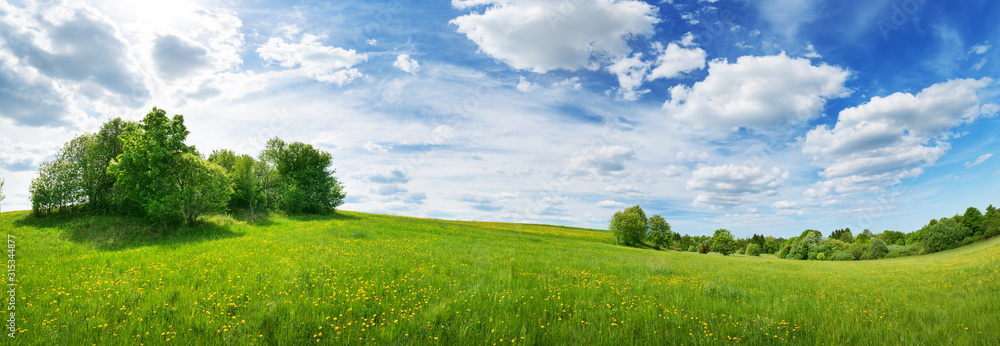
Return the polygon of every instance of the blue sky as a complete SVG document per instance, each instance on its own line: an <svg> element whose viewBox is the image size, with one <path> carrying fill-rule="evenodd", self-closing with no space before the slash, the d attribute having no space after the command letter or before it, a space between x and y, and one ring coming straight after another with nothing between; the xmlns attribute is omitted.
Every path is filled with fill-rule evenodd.
<svg viewBox="0 0 1000 346"><path fill-rule="evenodd" d="M649 214L662 214L678 232L696 235L727 227L740 237L760 233L788 237L810 227L828 233L836 228L913 231L931 219L994 203L1000 186L998 70L1000 4L990 1L740 1L484 0L304 3L251 1L91 2L0 1L0 176L6 180L4 210L29 209L28 187L40 163L51 158L64 142L115 117L138 120L154 105L185 117L193 143L204 153L223 148L256 155L270 136L310 143L331 152L349 196L342 209L433 218L543 223L603 228L614 211L639 203Z"/></svg>

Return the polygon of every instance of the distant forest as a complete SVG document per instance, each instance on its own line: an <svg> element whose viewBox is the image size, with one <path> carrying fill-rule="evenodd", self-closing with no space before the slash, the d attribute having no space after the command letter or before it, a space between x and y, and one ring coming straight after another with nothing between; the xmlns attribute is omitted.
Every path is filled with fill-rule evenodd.
<svg viewBox="0 0 1000 346"><path fill-rule="evenodd" d="M943 251L1000 235L1000 213L990 204L984 213L974 207L967 208L964 214L931 220L921 229L909 233L887 230L876 234L866 229L856 235L848 228L834 230L826 237L818 230L809 229L790 239L755 234L748 238L735 239L728 229L719 229L711 236L698 236L682 235L672 231L670 225L658 214L647 219L643 210L637 205L614 214L608 228L614 233L619 244L630 246L649 246L660 249L703 253L716 252L726 255L735 253L756 256L763 254L775 254L782 259L850 261L901 257Z"/></svg>

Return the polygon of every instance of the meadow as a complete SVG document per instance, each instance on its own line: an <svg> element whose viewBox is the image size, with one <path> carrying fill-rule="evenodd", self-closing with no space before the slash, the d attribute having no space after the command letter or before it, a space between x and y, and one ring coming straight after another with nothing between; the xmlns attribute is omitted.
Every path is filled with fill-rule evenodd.
<svg viewBox="0 0 1000 346"><path fill-rule="evenodd" d="M686 344L1000 344L1000 237L945 252L905 258L850 262L780 260L773 256L710 255L618 247L609 231L538 225L430 220L341 211L329 216L275 217L265 221L245 222L226 216L211 217L195 228L157 229L137 220L107 216L53 216L35 219L30 212L0 213L0 229L16 240L16 344L34 345L133 344L251 345L352 344Z"/></svg>

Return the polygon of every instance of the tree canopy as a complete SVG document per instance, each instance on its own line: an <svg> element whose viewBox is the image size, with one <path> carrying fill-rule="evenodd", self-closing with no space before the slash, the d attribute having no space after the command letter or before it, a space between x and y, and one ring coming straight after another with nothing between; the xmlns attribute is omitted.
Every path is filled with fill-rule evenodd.
<svg viewBox="0 0 1000 346"><path fill-rule="evenodd" d="M643 210L637 204L622 211L616 212L610 221L609 228L616 237L619 244L630 246L637 246L643 242L647 233L647 219Z"/></svg>

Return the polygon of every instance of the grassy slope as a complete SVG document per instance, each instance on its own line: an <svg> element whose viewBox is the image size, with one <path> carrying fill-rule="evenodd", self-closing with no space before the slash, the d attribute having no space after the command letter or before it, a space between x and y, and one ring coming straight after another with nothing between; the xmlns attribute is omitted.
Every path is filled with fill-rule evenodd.
<svg viewBox="0 0 1000 346"><path fill-rule="evenodd" d="M787 342L802 344L997 344L1000 337L1000 238L937 254L898 259L861 262L786 261L771 257L719 256L625 248L609 244L614 240L608 232L552 226L443 221L343 212L331 217L278 218L264 224L250 225L219 217L197 230L176 230L163 237L126 219L99 217L33 219L24 212L0 214L0 229L17 237L18 341L25 344L158 344L165 341L187 344L300 344L308 342L487 344L499 343L692 344Z"/></svg>

